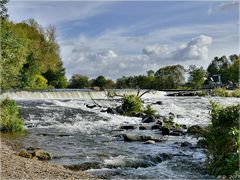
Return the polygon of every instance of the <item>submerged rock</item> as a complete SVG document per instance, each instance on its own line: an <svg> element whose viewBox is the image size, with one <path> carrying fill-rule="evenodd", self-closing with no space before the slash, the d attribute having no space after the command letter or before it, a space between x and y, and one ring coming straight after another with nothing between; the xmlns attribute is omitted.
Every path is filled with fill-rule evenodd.
<svg viewBox="0 0 240 180"><path fill-rule="evenodd" d="M173 131L169 133L169 135L174 136L181 136L182 134L182 133L174 131Z"/></svg>
<svg viewBox="0 0 240 180"><path fill-rule="evenodd" d="M137 127L133 125L124 125L119 128L121 129L126 130L130 130L138 128Z"/></svg>
<svg viewBox="0 0 240 180"><path fill-rule="evenodd" d="M122 115L126 112L122 109L122 106L119 106L115 108L116 112L121 115Z"/></svg>
<svg viewBox="0 0 240 180"><path fill-rule="evenodd" d="M108 113L113 114L117 114L117 111L113 108L108 107L106 111Z"/></svg>
<svg viewBox="0 0 240 180"><path fill-rule="evenodd" d="M73 171L77 171L81 170L84 171L90 169L100 169L101 167L100 163L96 162L83 162L85 163L74 165L64 165L64 167Z"/></svg>
<svg viewBox="0 0 240 180"><path fill-rule="evenodd" d="M192 147L192 144L186 141L185 141L183 142L182 142L180 146L183 147Z"/></svg>
<svg viewBox="0 0 240 180"><path fill-rule="evenodd" d="M160 142L164 140L160 138L156 138L151 136L139 135L137 135L123 134L124 141L145 141L152 140L158 142Z"/></svg>

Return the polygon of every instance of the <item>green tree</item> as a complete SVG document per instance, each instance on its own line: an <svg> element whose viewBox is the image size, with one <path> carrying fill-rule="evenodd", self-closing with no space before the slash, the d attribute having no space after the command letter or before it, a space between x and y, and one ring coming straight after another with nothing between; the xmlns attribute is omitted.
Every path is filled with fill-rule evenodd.
<svg viewBox="0 0 240 180"><path fill-rule="evenodd" d="M161 68L155 73L155 77L159 77L157 79L157 81L161 84L157 85L157 89L169 89L176 88L180 85L184 83L185 78L184 77L185 70L183 66L181 65L171 65L173 66L168 66Z"/></svg>
<svg viewBox="0 0 240 180"><path fill-rule="evenodd" d="M92 86L96 86L99 87L101 87L99 88L103 90L107 83L107 79L103 76L101 75L99 76L95 79L93 80L92 85Z"/></svg>
<svg viewBox="0 0 240 180"><path fill-rule="evenodd" d="M81 75L77 74L74 74L71 78L69 82L69 87L72 88L85 88L90 86L89 78L86 76Z"/></svg>
<svg viewBox="0 0 240 180"><path fill-rule="evenodd" d="M20 72L23 66L23 65L26 61L26 55L27 49L25 45L12 31L10 27L10 23L6 20L2 20L1 23L0 40L1 38L1 55L0 68L1 88L4 90L16 87L18 86Z"/></svg>
<svg viewBox="0 0 240 180"><path fill-rule="evenodd" d="M206 72L203 67L198 68L194 65L190 65L189 68L188 72L190 76L189 78L189 82L192 88L198 89L201 88L205 81L206 73Z"/></svg>
<svg viewBox="0 0 240 180"><path fill-rule="evenodd" d="M7 11L6 4L7 4L9 0L0 0L0 12L1 20L7 19L9 15L8 16Z"/></svg>

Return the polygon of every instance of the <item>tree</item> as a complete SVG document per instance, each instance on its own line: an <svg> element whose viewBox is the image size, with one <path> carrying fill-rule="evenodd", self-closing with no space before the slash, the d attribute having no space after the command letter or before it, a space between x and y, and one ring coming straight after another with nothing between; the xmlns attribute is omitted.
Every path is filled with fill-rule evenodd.
<svg viewBox="0 0 240 180"><path fill-rule="evenodd" d="M181 65L171 65L173 66L168 66L161 68L155 73L155 77L157 77L157 81L161 83L159 85L155 84L157 85L157 89L169 89L176 88L180 85L184 83L185 78L184 77L185 70L183 66Z"/></svg>
<svg viewBox="0 0 240 180"><path fill-rule="evenodd" d="M80 75L78 74L74 74L71 78L69 82L69 87L72 88L85 88L90 86L90 84L89 80L87 76Z"/></svg>
<svg viewBox="0 0 240 180"><path fill-rule="evenodd" d="M198 68L194 65L190 65L189 68L188 72L190 76L189 78L189 82L191 86L191 87L196 89L201 88L205 81L206 72L203 67Z"/></svg>
<svg viewBox="0 0 240 180"><path fill-rule="evenodd" d="M107 83L107 81L105 77L101 75L99 76L95 79L93 80L92 85L93 86L101 87L99 88L101 89L103 90L105 87Z"/></svg>
<svg viewBox="0 0 240 180"><path fill-rule="evenodd" d="M1 23L0 40L1 38L1 55L0 68L1 88L4 90L16 87L18 86L20 72L23 66L23 65L26 61L26 55L27 49L25 45L12 31L10 27L10 23L6 20L2 20Z"/></svg>
<svg viewBox="0 0 240 180"><path fill-rule="evenodd" d="M221 78L222 83L228 84L229 82L230 81L234 83L239 84L239 61L240 57L238 55L234 54L229 56L229 60L226 56L222 56L221 58L215 57L210 64L207 69L208 74L208 78L213 77L213 75L218 74L222 77Z"/></svg>
<svg viewBox="0 0 240 180"><path fill-rule="evenodd" d="M0 12L1 20L7 19L9 15L8 16L7 11L6 4L7 4L9 0L1 0L0 3Z"/></svg>

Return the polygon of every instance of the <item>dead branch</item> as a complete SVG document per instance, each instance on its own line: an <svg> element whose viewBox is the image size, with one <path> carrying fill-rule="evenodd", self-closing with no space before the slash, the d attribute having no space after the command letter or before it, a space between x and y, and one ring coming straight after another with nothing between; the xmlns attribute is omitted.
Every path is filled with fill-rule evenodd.
<svg viewBox="0 0 240 180"><path fill-rule="evenodd" d="M151 92L153 90L150 89L144 92L139 96L138 97L140 98L147 93Z"/></svg>
<svg viewBox="0 0 240 180"><path fill-rule="evenodd" d="M89 91L88 94L95 105L101 108L103 107L97 103L92 97Z"/></svg>

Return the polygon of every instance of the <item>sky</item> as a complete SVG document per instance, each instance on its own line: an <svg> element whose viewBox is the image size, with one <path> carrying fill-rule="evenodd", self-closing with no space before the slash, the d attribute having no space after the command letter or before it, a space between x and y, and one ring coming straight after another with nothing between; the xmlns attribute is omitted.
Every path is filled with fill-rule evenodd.
<svg viewBox="0 0 240 180"><path fill-rule="evenodd" d="M212 59L216 56L220 57L224 55L239 54L239 1L129 1L63 1L58 1L10 0L7 6L10 19L15 22L19 22L33 17L38 23L44 27L51 25L56 26L57 36L57 41L60 45L61 55L68 79L74 74L79 74L86 75L92 78L102 75L114 79L127 75L133 75L146 74L146 71L151 69L155 71L164 66L178 64L184 65L185 68L192 64L199 66L207 67Z"/></svg>

